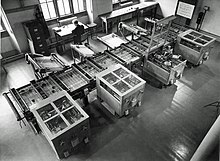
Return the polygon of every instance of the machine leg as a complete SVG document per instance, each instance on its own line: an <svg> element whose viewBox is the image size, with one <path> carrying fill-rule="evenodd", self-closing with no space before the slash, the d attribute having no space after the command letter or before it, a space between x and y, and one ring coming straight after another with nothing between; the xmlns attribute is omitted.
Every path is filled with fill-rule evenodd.
<svg viewBox="0 0 220 161"><path fill-rule="evenodd" d="M88 97L89 96L85 96L83 99L83 104L86 106L89 104Z"/></svg>

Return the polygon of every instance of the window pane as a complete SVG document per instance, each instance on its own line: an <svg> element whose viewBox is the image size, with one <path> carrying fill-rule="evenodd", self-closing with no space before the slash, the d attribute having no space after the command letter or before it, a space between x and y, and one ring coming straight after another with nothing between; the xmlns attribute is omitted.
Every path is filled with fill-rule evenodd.
<svg viewBox="0 0 220 161"><path fill-rule="evenodd" d="M64 15L65 15L64 6L63 5L63 1L61 0L59 0L57 1L58 5L59 13L61 16Z"/></svg>
<svg viewBox="0 0 220 161"><path fill-rule="evenodd" d="M47 5L48 4L44 3L42 4L41 5L42 11L45 19L50 19L49 11L48 10Z"/></svg>
<svg viewBox="0 0 220 161"><path fill-rule="evenodd" d="M83 0L78 0L79 6L79 10L80 12L84 11L84 5Z"/></svg>
<svg viewBox="0 0 220 161"><path fill-rule="evenodd" d="M42 3L46 2L46 0L39 0L40 3Z"/></svg>
<svg viewBox="0 0 220 161"><path fill-rule="evenodd" d="M49 10L50 14L50 18L55 18L56 16L56 14L53 2L49 2L48 5Z"/></svg>
<svg viewBox="0 0 220 161"><path fill-rule="evenodd" d="M70 8L69 0L63 0L64 4L64 6L66 14L70 14L71 13Z"/></svg>
<svg viewBox="0 0 220 161"><path fill-rule="evenodd" d="M64 15L72 13L70 11L70 9L69 0L59 0L57 1L58 5L59 12L61 16Z"/></svg>
<svg viewBox="0 0 220 161"><path fill-rule="evenodd" d="M79 0L73 0L73 5L74 13L78 13L79 12L78 1Z"/></svg>

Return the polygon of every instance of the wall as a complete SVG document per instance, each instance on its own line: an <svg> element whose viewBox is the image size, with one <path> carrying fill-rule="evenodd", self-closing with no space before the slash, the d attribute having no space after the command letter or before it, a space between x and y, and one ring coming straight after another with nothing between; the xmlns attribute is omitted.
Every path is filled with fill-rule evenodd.
<svg viewBox="0 0 220 161"><path fill-rule="evenodd" d="M190 25L191 27L195 28L197 24L196 23L196 22L199 12L203 11L203 7L205 6L209 6L210 7L210 11L207 12L201 28L201 30L220 36L220 0L198 0L197 5L194 12ZM166 17L170 15L175 14L175 11L178 0L153 0L160 4L160 6L163 16Z"/></svg>
<svg viewBox="0 0 220 161"><path fill-rule="evenodd" d="M14 46L12 45L11 38L7 36L8 37L1 37L1 46L0 44L1 49L1 53L3 57L5 57L4 53L8 53L9 52L14 51Z"/></svg>
<svg viewBox="0 0 220 161"><path fill-rule="evenodd" d="M201 30L203 30L207 32L209 32L218 36L220 36L220 4L220 0L199 0L198 5L199 6L198 9L197 13L195 13L195 16L193 18L192 24L191 24L194 28L196 25L196 23L195 23L199 12L202 11L204 6L209 6L210 8L210 9L206 14L202 25Z"/></svg>
<svg viewBox="0 0 220 161"><path fill-rule="evenodd" d="M17 40L22 52L26 52L29 51L29 47L27 41L26 35L24 29L22 25L22 22L34 19L34 5L38 3L38 0L21 0L22 3L21 4L19 0L2 0L1 3L10 24ZM6 38L2 39L2 45L5 44L9 46L11 46L10 40L10 37L4 37ZM4 57L9 57L13 55L6 53L10 51L8 47L7 51L5 48L4 53ZM11 51L14 50L14 47L12 50L10 47ZM16 53L14 52L14 54L18 54ZM20 7L23 6L22 8Z"/></svg>
<svg viewBox="0 0 220 161"><path fill-rule="evenodd" d="M31 10L20 11L18 12L8 13L7 16L10 23L13 31L14 31L15 36L17 40L22 52L26 52L29 51L29 45L28 47L27 37L23 26L22 23L23 22L34 19L34 9L29 9Z"/></svg>
<svg viewBox="0 0 220 161"><path fill-rule="evenodd" d="M171 16L169 15L174 15L175 13L176 8L178 0L153 0L159 3L160 5L161 10L164 17Z"/></svg>
<svg viewBox="0 0 220 161"><path fill-rule="evenodd" d="M94 22L99 23L100 21L98 17L99 15L110 12L113 10L112 0L88 0L86 1L87 5L87 11L89 16L90 22Z"/></svg>

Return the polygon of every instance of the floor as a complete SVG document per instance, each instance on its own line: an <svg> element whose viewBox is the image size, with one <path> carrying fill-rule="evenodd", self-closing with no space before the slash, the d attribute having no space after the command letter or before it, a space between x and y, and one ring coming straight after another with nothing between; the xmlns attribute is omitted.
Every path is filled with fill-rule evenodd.
<svg viewBox="0 0 220 161"><path fill-rule="evenodd" d="M97 100L84 109L90 115L91 134L92 136L89 144L83 147L73 155L65 159L67 161L162 161L189 161L216 118L216 108L212 107L203 108L203 106L220 99L220 44L216 42L209 60L200 66L195 68L186 68L183 77L173 85L166 88L160 89L148 84L146 86L142 106L133 111L129 116L120 118L113 116L104 109ZM42 134L35 135L29 127L22 124L21 128L8 104L1 94L0 99L0 161L54 161L58 160L55 154L45 138ZM29 83L30 80L35 78L30 66L26 64L24 60L20 59L15 62L4 65L8 73L1 72L1 84L0 93L7 92L9 88L17 88ZM214 161L218 160L218 148L215 149L205 161ZM99 50L105 50L104 46L95 40L91 40L90 43ZM62 55L65 60L71 62L71 55Z"/></svg>

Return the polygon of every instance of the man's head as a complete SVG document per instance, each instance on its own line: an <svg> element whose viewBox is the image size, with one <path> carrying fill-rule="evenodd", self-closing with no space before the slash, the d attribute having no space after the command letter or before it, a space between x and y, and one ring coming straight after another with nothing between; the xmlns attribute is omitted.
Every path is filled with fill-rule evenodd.
<svg viewBox="0 0 220 161"><path fill-rule="evenodd" d="M78 26L78 20L75 20L74 23L75 26Z"/></svg>

